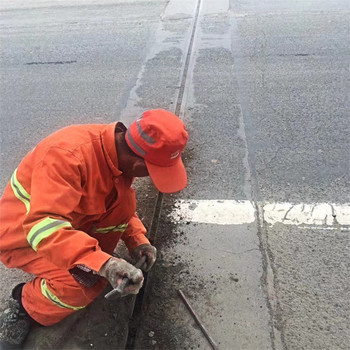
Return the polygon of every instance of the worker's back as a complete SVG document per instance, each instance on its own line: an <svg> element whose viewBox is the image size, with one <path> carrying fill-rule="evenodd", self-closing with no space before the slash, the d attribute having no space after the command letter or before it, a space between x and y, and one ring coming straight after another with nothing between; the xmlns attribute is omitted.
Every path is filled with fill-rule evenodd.
<svg viewBox="0 0 350 350"><path fill-rule="evenodd" d="M77 125L64 128L50 135L39 143L35 148L26 155L14 173L0 201L0 258L7 266L11 267L11 263L6 257L5 251L22 248L36 249L36 246L30 248L30 229L40 220L47 217L70 222L74 228L89 232L94 236L92 223L100 219L107 211L109 206L122 202L117 220L120 223L127 223L136 209L136 202L133 190L130 187L132 180L122 175L118 168L117 154L114 137L116 123L108 125Z"/></svg>

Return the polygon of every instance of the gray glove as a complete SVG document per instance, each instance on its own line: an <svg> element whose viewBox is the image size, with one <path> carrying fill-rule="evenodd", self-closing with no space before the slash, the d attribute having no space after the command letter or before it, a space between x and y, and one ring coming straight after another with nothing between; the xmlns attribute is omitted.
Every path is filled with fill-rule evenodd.
<svg viewBox="0 0 350 350"><path fill-rule="evenodd" d="M125 288L124 295L131 294L137 294L142 287L144 278L141 270L136 268L124 260L119 258L111 257L102 267L98 273L98 275L105 277L110 283L114 289L118 287L121 283L124 277L127 277L129 280L129 284Z"/></svg>
<svg viewBox="0 0 350 350"><path fill-rule="evenodd" d="M156 257L157 251L155 247L149 244L143 244L136 247L131 254L133 259L135 259L136 263L140 260L143 255L147 256L146 257L146 260L144 264L140 267L143 271L147 272L151 269L154 264L156 260Z"/></svg>

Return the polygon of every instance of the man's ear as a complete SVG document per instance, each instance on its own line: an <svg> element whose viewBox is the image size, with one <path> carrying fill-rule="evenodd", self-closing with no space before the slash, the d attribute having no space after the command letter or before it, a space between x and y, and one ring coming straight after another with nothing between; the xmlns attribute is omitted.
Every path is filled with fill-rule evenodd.
<svg viewBox="0 0 350 350"><path fill-rule="evenodd" d="M142 158L138 157L136 159L136 156L133 160L132 168L133 174L136 177L141 177L148 176L148 170L144 160Z"/></svg>
<svg viewBox="0 0 350 350"><path fill-rule="evenodd" d="M133 170L137 169L141 167L144 167L145 165L144 160L138 157L136 159L136 156L133 160Z"/></svg>

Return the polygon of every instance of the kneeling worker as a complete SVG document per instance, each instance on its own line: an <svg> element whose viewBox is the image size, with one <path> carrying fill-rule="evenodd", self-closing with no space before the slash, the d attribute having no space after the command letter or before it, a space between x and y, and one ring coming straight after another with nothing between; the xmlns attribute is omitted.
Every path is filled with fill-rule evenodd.
<svg viewBox="0 0 350 350"><path fill-rule="evenodd" d="M7 308L0 318L0 343L3 348L21 348L32 324L39 324L45 326L56 324L67 316L85 307L103 292L109 281L114 289L121 284L123 277L128 277L130 283L125 289L125 294L137 294L143 283L143 272L124 260L111 256L120 238L124 241L132 257L137 261L145 254L146 260L141 269L148 272L156 260L156 250L145 236L146 230L136 214L136 198L131 185L135 177L150 176L157 189L165 194L182 190L187 185L187 175L181 159L181 154L187 142L188 136L183 122L173 114L164 110L148 110L127 129L121 122L104 125L76 125L59 130L46 138L27 154L13 174L0 201L0 261L9 268L18 268L36 276L33 280L18 285L14 288Z"/></svg>

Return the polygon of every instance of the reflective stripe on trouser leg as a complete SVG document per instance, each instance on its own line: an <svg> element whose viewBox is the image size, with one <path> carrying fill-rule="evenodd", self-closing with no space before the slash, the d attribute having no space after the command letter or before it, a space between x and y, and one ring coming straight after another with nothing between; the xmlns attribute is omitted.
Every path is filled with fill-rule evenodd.
<svg viewBox="0 0 350 350"><path fill-rule="evenodd" d="M122 225L115 226L111 226L103 228L98 228L96 229L96 233L101 233L118 232L123 232L127 229L128 225L129 224L120 224Z"/></svg>
<svg viewBox="0 0 350 350"><path fill-rule="evenodd" d="M48 289L45 279L42 279L41 284L41 290L42 294L46 297L53 303L62 308L65 308L75 310L79 310L85 307L86 306L79 306L77 307L69 305L63 302Z"/></svg>
<svg viewBox="0 0 350 350"><path fill-rule="evenodd" d="M40 278L36 278L25 285L22 292L22 302L24 307L30 316L40 324L45 326L49 326L58 323L63 319L88 305L102 293L108 283L106 279L102 278L92 288L87 288L76 282L69 272L62 274L57 270L50 273L53 277L57 276L58 280L44 280Z"/></svg>

